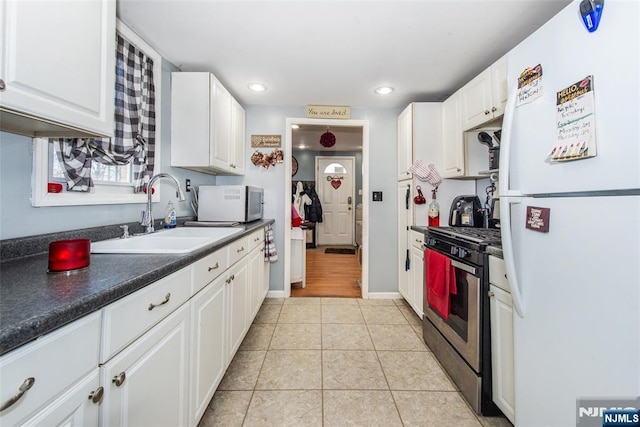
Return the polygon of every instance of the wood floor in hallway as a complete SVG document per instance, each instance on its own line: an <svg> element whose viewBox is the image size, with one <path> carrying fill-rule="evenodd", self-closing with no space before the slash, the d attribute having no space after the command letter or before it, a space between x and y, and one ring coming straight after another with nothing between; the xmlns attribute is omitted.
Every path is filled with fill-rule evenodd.
<svg viewBox="0 0 640 427"><path fill-rule="evenodd" d="M355 254L326 254L325 249L330 246L320 246L306 250L306 287L302 288L300 283L291 284L291 297L344 297L357 298L361 297L361 289L359 283L361 276L361 266L358 261L357 250Z"/></svg>

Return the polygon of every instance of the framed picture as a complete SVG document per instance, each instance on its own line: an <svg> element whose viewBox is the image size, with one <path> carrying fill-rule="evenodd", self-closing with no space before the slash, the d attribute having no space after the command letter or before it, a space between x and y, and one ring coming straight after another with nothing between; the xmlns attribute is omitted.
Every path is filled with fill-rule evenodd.
<svg viewBox="0 0 640 427"><path fill-rule="evenodd" d="M298 170L298 164L297 160L293 155L292 158L292 176L295 176Z"/></svg>

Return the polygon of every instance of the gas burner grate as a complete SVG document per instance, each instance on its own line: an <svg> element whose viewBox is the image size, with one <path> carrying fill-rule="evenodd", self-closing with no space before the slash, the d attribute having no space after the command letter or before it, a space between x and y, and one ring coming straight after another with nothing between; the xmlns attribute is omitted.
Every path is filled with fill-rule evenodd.
<svg viewBox="0 0 640 427"><path fill-rule="evenodd" d="M454 237L459 239L477 243L490 244L499 244L501 241L501 235L499 229L465 227L440 227L436 228L430 227L427 231L437 234Z"/></svg>

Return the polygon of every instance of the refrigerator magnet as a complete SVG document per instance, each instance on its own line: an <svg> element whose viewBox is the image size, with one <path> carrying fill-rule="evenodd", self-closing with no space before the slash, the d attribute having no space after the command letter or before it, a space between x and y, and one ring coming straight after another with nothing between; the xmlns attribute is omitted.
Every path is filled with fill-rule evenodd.
<svg viewBox="0 0 640 427"><path fill-rule="evenodd" d="M590 32L595 32L599 25L601 18L603 10L604 4L604 0L581 0L579 7L581 17L586 28Z"/></svg>
<svg viewBox="0 0 640 427"><path fill-rule="evenodd" d="M525 227L528 229L539 232L548 233L549 231L550 208L527 206L526 209L526 218Z"/></svg>

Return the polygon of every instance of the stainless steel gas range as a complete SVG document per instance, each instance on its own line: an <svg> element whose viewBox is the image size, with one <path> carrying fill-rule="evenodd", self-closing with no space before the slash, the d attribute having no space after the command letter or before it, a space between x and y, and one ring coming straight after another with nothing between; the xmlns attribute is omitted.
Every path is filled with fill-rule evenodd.
<svg viewBox="0 0 640 427"><path fill-rule="evenodd" d="M491 374L488 262L486 247L492 245L500 245L500 230L495 229L460 227L428 227L425 236L425 278L423 334L426 343L458 387L476 413L486 415L495 415L501 413L492 401ZM434 284L429 282L428 251L434 251L449 258L451 266L450 275L455 277L455 292L449 295L449 312L446 318L429 304L427 296L427 289Z"/></svg>

